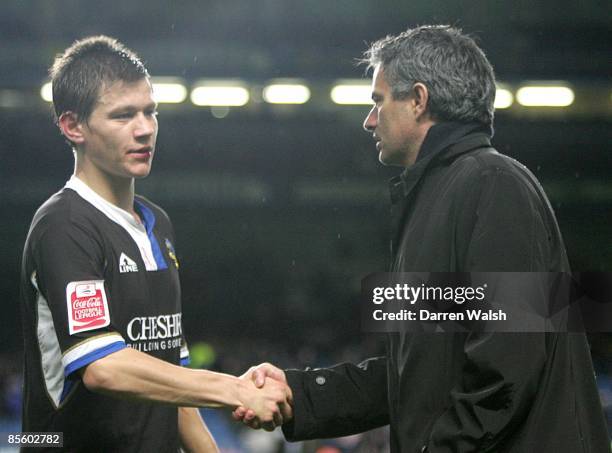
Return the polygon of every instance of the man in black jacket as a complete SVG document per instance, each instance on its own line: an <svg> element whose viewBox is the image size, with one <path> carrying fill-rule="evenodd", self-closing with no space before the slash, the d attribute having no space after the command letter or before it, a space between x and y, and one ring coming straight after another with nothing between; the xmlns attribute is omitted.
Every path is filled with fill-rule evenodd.
<svg viewBox="0 0 612 453"><path fill-rule="evenodd" d="M474 41L453 27L425 26L379 40L366 53L366 62L374 69L372 98L375 104L364 122L365 129L373 134L381 163L405 167L405 171L390 183L394 229L391 272L569 272L567 255L553 211L538 181L522 164L491 149L495 88L493 69ZM397 332L388 334L387 356L371 359L359 365L343 364L325 369L284 372L266 363L249 371L261 386L266 377L288 382L293 394L293 419L282 427L288 440L342 436L390 424L392 452L547 452L606 452L610 449L587 343L584 334L471 332L467 333ZM234 415L256 428L258 421L239 408Z"/></svg>

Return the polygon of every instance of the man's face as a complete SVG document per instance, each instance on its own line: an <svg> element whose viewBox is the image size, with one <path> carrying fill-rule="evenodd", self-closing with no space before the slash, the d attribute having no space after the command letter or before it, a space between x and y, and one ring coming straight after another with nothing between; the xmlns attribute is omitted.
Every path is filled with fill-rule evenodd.
<svg viewBox="0 0 612 453"><path fill-rule="evenodd" d="M363 126L366 130L373 133L379 155L380 162L386 165L390 165L407 167L414 163L421 143L420 133L414 111L414 102L412 97L398 100L393 98L391 89L384 76L384 70L378 65L374 71L372 83L372 97L374 105L365 119Z"/></svg>
<svg viewBox="0 0 612 453"><path fill-rule="evenodd" d="M116 82L103 88L88 121L82 125L84 139L82 145L83 155L98 171L111 177L138 178L146 177L150 172L158 128L156 104L152 96L152 88L148 79L144 78L134 82Z"/></svg>

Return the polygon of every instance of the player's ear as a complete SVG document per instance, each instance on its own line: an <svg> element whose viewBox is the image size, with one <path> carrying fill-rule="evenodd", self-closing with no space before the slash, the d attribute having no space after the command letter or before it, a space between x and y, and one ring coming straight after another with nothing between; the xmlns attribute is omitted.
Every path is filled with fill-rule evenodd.
<svg viewBox="0 0 612 453"><path fill-rule="evenodd" d="M74 144L79 144L83 143L84 139L83 132L83 124L79 120L77 114L71 111L66 111L61 114L58 120L58 126L65 137L68 141Z"/></svg>
<svg viewBox="0 0 612 453"><path fill-rule="evenodd" d="M422 116L427 112L428 106L429 95L427 87L421 82L416 82L413 87L413 92L414 94L412 100L414 111L415 116L418 120Z"/></svg>

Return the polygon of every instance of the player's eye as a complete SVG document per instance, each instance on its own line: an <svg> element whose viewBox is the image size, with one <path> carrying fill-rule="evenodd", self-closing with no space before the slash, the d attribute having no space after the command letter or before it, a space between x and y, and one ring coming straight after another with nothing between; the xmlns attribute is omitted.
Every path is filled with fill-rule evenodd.
<svg viewBox="0 0 612 453"><path fill-rule="evenodd" d="M128 119L132 117L134 115L130 112L118 112L120 113L113 114L112 117L114 119Z"/></svg>

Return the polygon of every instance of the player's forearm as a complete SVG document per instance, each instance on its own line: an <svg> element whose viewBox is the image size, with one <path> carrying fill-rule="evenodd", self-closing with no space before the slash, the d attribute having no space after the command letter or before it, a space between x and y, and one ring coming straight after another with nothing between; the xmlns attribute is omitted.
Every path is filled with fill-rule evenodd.
<svg viewBox="0 0 612 453"><path fill-rule="evenodd" d="M217 453L219 450L212 436L206 426L199 413L198 409L189 407L178 407L178 419L179 431L182 449L188 453Z"/></svg>
<svg viewBox="0 0 612 453"><path fill-rule="evenodd" d="M202 370L193 370L173 365L130 348L127 348L107 356L88 365L83 374L83 382L89 390L125 398L129 398L173 404L179 406L202 407L235 407L241 404L239 396L243 382L234 376Z"/></svg>

